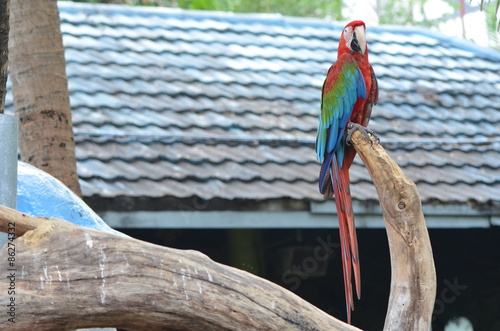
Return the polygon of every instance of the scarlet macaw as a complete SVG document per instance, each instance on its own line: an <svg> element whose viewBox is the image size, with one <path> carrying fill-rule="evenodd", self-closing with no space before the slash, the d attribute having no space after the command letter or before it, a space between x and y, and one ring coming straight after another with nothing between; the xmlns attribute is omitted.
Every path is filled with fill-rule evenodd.
<svg viewBox="0 0 500 331"><path fill-rule="evenodd" d="M366 28L364 22L358 20L348 23L342 31L339 43L337 61L330 67L322 88L321 111L319 118L316 142L316 151L318 159L322 164L319 177L319 189L326 199L335 196L335 200L338 216L348 323L351 321L351 311L354 310L352 283L352 270L354 274L357 297L360 298L360 274L359 257L351 199L349 174L348 170L352 163L356 153L353 147L347 144L346 129L352 123L359 129L367 125L371 114L372 106L378 102L378 87L376 77L368 59L368 47L366 43Z"/></svg>

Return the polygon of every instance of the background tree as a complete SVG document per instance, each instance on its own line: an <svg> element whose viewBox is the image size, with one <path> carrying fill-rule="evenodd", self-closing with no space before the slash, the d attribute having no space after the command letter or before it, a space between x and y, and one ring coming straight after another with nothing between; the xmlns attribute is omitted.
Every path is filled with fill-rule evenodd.
<svg viewBox="0 0 500 331"><path fill-rule="evenodd" d="M65 62L58 8L56 0L11 0L10 17L9 60L15 111L19 121L19 148L22 160L35 166L49 173L60 180L78 195L82 196L76 171L76 161L69 96L65 66Z"/></svg>

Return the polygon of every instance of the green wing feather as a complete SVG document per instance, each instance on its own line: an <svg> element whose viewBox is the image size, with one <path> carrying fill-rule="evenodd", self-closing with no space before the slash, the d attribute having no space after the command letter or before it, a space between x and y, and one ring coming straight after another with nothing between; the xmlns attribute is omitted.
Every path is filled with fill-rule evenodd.
<svg viewBox="0 0 500 331"><path fill-rule="evenodd" d="M364 80L356 60L349 54L343 54L330 68L322 88L321 113L319 117L316 144L316 150L318 159L322 162L326 154L330 153L339 149L340 142L358 97L366 99L366 89ZM338 159L342 160L342 156Z"/></svg>

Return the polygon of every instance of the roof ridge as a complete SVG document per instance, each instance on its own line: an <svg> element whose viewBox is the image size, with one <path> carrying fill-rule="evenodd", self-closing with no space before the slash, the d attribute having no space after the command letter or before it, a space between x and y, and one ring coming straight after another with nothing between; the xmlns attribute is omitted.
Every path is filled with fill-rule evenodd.
<svg viewBox="0 0 500 331"><path fill-rule="evenodd" d="M300 17L288 16L277 13L237 13L229 11L220 11L198 10L167 7L137 6L133 6L117 4L93 3L83 3L65 2L59 1L58 4L59 9L69 13L83 10L92 13L113 12L117 14L136 14L149 15L152 13L160 17L167 15L173 17L185 18L189 16L192 16L198 19L205 18L216 20L224 19L229 22L238 23L272 22L279 23L283 26L292 25L314 25L334 27L340 29L344 28L345 22L341 22L311 17Z"/></svg>
<svg viewBox="0 0 500 331"><path fill-rule="evenodd" d="M191 17L198 19L204 18L219 21L223 20L231 24L268 23L272 23L277 26L288 27L300 26L323 27L327 28L340 29L344 26L345 22L337 22L325 19L302 17L295 17L287 16L277 13L240 13L217 11L194 10L165 7L129 6L113 4L95 4L64 2L59 1L58 5L61 13L77 13L83 11L96 14L104 12L111 12L125 15L136 14L136 16L145 16L153 14L159 17L176 17L183 19ZM416 26L374 25L369 27L370 33L383 32L388 32L396 34L404 34L413 33L425 37L449 44L459 49L471 52L479 55L490 60L496 61L500 60L500 52L490 48L486 48L469 41L445 35L431 30Z"/></svg>

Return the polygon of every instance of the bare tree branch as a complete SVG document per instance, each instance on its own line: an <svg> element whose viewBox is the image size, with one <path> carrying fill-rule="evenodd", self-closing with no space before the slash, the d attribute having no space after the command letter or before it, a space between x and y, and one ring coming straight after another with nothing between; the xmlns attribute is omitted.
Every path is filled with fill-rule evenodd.
<svg viewBox="0 0 500 331"><path fill-rule="evenodd" d="M417 330L430 330L432 314L436 295L436 276L431 245L422 210L420 198L416 185L406 177L397 164L387 155L382 146L367 140L358 131L353 134L351 141L368 170L377 190L385 221L389 244L391 260L391 286L388 310L384 327L384 331Z"/></svg>
<svg viewBox="0 0 500 331"><path fill-rule="evenodd" d="M25 330L36 326L37 330L62 330L93 327L115 327L134 330L359 330L332 317L281 287L249 273L214 262L200 252L167 248L78 226L62 220L32 217L0 205L0 230L20 235L16 240L10 240L0 253L0 261L9 261L8 269L11 274L0 279L1 288L15 291L0 290L0 301L15 305L7 308L14 311L15 324L6 318L0 321L0 329ZM405 177L399 168L388 156L380 145L366 141L358 131L353 133L352 142L366 165L376 185L386 222L392 265L391 293L384 330L429 330L436 291L436 279L430 243L415 184Z"/></svg>

